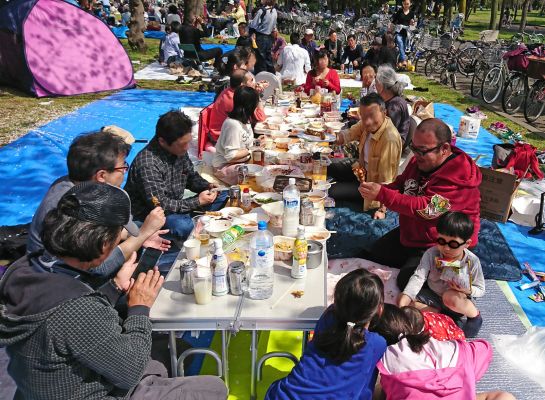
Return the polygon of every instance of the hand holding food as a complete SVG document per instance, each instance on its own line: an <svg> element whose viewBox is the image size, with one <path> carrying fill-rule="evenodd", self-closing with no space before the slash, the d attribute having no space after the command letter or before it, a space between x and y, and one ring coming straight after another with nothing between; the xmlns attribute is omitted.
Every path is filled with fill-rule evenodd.
<svg viewBox="0 0 545 400"><path fill-rule="evenodd" d="M354 174L357 178L359 182L365 182L366 174L366 170L359 166L357 166L352 169Z"/></svg>

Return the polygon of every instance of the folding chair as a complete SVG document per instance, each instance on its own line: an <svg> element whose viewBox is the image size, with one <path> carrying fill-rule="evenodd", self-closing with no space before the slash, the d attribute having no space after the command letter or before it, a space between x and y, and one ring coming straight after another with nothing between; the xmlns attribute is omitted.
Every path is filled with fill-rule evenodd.
<svg viewBox="0 0 545 400"><path fill-rule="evenodd" d="M179 44L179 48L184 52L184 56L183 57L187 59L194 60L200 68L198 69L204 71L209 77L210 75L208 71L204 66L198 55L198 53L194 45L192 44Z"/></svg>
<svg viewBox="0 0 545 400"><path fill-rule="evenodd" d="M198 142L198 158L200 159L202 158L202 154L205 148L208 139L209 127L210 120L212 109L213 103L206 107L200 112L199 117Z"/></svg>

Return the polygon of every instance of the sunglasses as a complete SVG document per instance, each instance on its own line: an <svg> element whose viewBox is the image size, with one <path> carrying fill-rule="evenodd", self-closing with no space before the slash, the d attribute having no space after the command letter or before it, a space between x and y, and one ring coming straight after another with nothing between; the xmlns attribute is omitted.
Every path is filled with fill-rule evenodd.
<svg viewBox="0 0 545 400"><path fill-rule="evenodd" d="M419 149L415 147L413 143L410 143L408 147L413 153L420 156L424 156L429 153L437 150L441 148L444 143L440 143L440 144L432 148L424 150Z"/></svg>
<svg viewBox="0 0 545 400"><path fill-rule="evenodd" d="M468 241L465 241L461 243L456 241L457 240L452 240L448 242L444 239L442 238L438 238L436 241L438 244L442 246L447 245L452 249L458 249L459 247L464 245Z"/></svg>
<svg viewBox="0 0 545 400"><path fill-rule="evenodd" d="M129 169L129 165L127 161L125 161L123 166L121 167L116 167L111 170L114 171L123 171L121 172L126 173Z"/></svg>

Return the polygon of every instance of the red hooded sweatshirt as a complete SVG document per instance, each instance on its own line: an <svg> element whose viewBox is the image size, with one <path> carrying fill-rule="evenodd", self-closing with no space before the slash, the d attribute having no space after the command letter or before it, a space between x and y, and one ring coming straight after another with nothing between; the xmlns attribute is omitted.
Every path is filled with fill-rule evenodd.
<svg viewBox="0 0 545 400"><path fill-rule="evenodd" d="M388 208L399 213L400 236L401 244L406 247L427 248L434 245L437 237L436 226L438 217L448 211L457 211L465 213L470 216L474 224L475 228L472 238L472 247L477 244L480 225L480 195L479 188L482 178L480 170L472 159L464 152L456 147L452 147L453 156L432 173L424 173L418 169L415 157L411 160L403 173L397 177L395 181L388 185L383 185L380 190L377 199Z"/></svg>

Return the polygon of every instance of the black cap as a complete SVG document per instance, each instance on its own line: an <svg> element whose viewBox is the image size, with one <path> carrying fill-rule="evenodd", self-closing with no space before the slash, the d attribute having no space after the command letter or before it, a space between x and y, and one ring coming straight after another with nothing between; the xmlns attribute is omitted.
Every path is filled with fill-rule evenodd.
<svg viewBox="0 0 545 400"><path fill-rule="evenodd" d="M92 222L100 225L111 226L122 226L133 236L138 236L139 229L132 219L131 210L131 202L127 193L123 190L115 186L104 183L88 182L83 182L70 189L63 197L72 197L78 202L78 207L72 208L66 208L63 210L66 214L83 221Z"/></svg>

